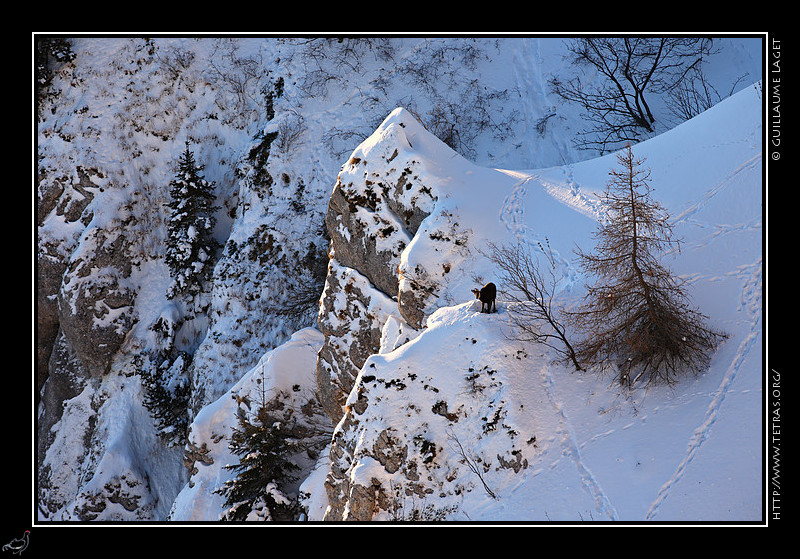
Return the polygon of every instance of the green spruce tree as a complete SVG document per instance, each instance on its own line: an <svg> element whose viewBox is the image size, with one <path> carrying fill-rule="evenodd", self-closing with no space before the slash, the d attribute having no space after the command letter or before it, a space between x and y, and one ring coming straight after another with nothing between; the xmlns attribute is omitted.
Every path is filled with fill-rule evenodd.
<svg viewBox="0 0 800 559"><path fill-rule="evenodd" d="M171 210L167 227L168 231L166 259L173 281L167 292L168 299L184 295L191 302L202 291L212 272L212 259L218 244L213 236L214 220L214 184L206 180L201 173L203 167L197 164L187 142L186 147L179 160L176 176L170 183L170 199L168 206Z"/></svg>
<svg viewBox="0 0 800 559"><path fill-rule="evenodd" d="M301 469L291 458L302 449L293 430L293 422L284 417L277 417L271 413L262 376L258 380L258 402L254 413L240 409L237 418L238 426L234 427L228 448L240 458L239 463L225 466L229 470L236 472L236 476L215 492L227 496L225 503L227 509L220 519L230 521L241 521L253 516L267 520L296 520L300 508L298 498L284 494L284 487L296 481L296 472Z"/></svg>
<svg viewBox="0 0 800 559"><path fill-rule="evenodd" d="M147 366L141 367L141 376L144 389L144 405L153 419L155 427L160 438L169 446L184 446L188 432L189 420L188 410L189 406L190 386L187 370L191 358L186 352L180 352L175 359L164 358L160 359L156 356L156 362L149 362Z"/></svg>

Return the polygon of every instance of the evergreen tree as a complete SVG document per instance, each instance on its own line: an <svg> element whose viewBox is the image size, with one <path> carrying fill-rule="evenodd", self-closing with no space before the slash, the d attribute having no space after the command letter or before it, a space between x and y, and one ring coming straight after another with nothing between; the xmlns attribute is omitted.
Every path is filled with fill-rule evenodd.
<svg viewBox="0 0 800 559"><path fill-rule="evenodd" d="M657 259L658 254L679 243L672 235L668 214L661 205L650 198L649 171L642 167L643 160L636 159L629 144L618 156L621 169L612 171L604 199L611 220L596 233L598 243L594 254L579 253L584 269L598 278L594 285L588 286L584 306L571 313L572 322L586 337L575 348L578 360L583 364L605 366L616 364L619 383L631 387L641 379L649 383L655 381L671 384L682 374L696 372L706 367L711 351L725 335L706 328L703 323L706 317L691 308L682 285Z"/></svg>
<svg viewBox="0 0 800 559"><path fill-rule="evenodd" d="M168 223L168 231L166 261L174 281L166 293L170 299L184 294L190 301L203 291L203 286L210 278L212 271L212 257L218 245L213 236L215 220L213 216L214 209L214 184L206 180L201 174L202 166L197 166L187 141L186 148L179 160L179 168L175 177L170 183L170 201L167 206L172 210Z"/></svg>
<svg viewBox="0 0 800 559"><path fill-rule="evenodd" d="M142 368L141 377L145 392L144 404L154 421L159 437L169 446L185 444L189 423L188 407L190 391L190 385L187 370L191 357L182 351L174 360L166 358L155 364Z"/></svg>
<svg viewBox="0 0 800 559"><path fill-rule="evenodd" d="M299 467L285 457L291 453L290 435L280 422L273 422L265 408L260 407L252 418L240 416L238 428L234 429L230 444L231 451L241 458L238 464L225 466L238 475L225 484L220 492L227 496L225 506L229 507L223 516L223 520L246 520L252 511L258 512L268 520L294 520L299 506L296 498L289 497L283 493L281 486Z"/></svg>
<svg viewBox="0 0 800 559"><path fill-rule="evenodd" d="M238 426L233 430L228 449L241 458L238 463L224 467L237 473L236 477L224 484L217 492L226 496L225 506L229 507L222 516L223 520L238 521L245 520L253 514L266 520L295 520L300 510L299 499L285 494L283 488L296 481L296 473L300 468L291 457L305 450L295 431L295 422L285 415L277 417L270 412L272 406L268 405L263 378L257 380L259 390L259 401L254 414L240 409L237 418Z"/></svg>

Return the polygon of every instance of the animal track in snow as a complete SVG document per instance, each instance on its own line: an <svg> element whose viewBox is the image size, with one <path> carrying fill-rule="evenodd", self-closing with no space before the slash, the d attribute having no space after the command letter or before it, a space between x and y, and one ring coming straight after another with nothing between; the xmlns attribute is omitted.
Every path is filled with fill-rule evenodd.
<svg viewBox="0 0 800 559"><path fill-rule="evenodd" d="M694 431L688 443L685 454L672 476L663 484L645 516L645 520L652 520L658 513L661 506L683 477L699 449L709 437L725 398L729 393L737 375L747 357L761 335L761 305L760 301L762 284L762 259L760 259L746 270L750 273L739 275L743 278L740 296L740 309L750 315L751 330L740 342L732 359L725 372L718 388L709 402L703 421Z"/></svg>
<svg viewBox="0 0 800 559"><path fill-rule="evenodd" d="M618 513L594 476L585 464L582 457L581 451L570 422L565 412L563 403L559 402L555 393L555 386L553 377L548 366L544 365L541 369L540 373L548 398L556 414L560 427L560 443L562 455L570 458L576 467L583 486L591 495L595 503L596 511L604 517L613 520L618 520Z"/></svg>

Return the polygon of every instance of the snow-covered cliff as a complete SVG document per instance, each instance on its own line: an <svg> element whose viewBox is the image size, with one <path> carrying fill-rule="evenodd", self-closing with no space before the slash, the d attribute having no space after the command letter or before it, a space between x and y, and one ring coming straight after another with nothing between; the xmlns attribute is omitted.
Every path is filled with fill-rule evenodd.
<svg viewBox="0 0 800 559"><path fill-rule="evenodd" d="M583 286L571 249L588 246L600 212L597 197L614 159L575 151L568 142L580 123L575 109L548 95L545 79L567 68L558 39L394 39L385 41L81 38L74 42L76 58L53 78L53 95L40 106L38 145L37 366L38 520L217 520L224 510L217 491L233 474L222 466L234 459L226 445L249 392L264 374L281 403L312 425L327 420L333 444L306 457L301 490L307 520L420 518L461 520L664 519L751 519L759 513L760 298L760 89L753 85L699 117L637 146L654 172L656 195L671 210L687 243L674 263L702 311L730 335L710 370L674 390L623 397L600 380L554 367L541 348L513 346L505 339L503 297L494 316L476 314L469 289L494 278L492 267L480 251L487 241L549 239L564 271L561 296L573 301ZM179 303L165 297L170 275L163 262L168 185L187 140L217 189L219 252L205 316L185 320ZM142 373L168 349L193 356L182 381L191 386L185 443L165 443L146 408ZM759 46L731 40L724 63L712 67L720 85L760 69ZM449 117L463 132L458 139L435 126L443 108L455 109ZM719 462L735 433L743 453L735 462ZM637 481L637 491L622 494L621 478ZM686 486L704 487L705 497Z"/></svg>
<svg viewBox="0 0 800 559"><path fill-rule="evenodd" d="M427 216L399 257L398 278L408 269L431 270L418 310L426 322L413 330L404 318L402 296L372 327L382 327L385 345L364 361L349 395L330 450L331 465L323 483L328 494L327 507L313 512L326 519L585 520L757 520L761 513L761 265L761 84L756 84L700 116L634 149L652 167L655 188L672 215L685 248L668 257L676 273L689 282L692 297L714 326L730 335L714 356L710 367L674 387L622 392L603 378L555 363L556 356L544 346L515 341L502 294L496 315L483 315L468 289L497 275L482 249L489 242L522 242L534 247L549 243L560 266L558 301L567 306L577 303L585 280L570 253L572 246L588 247L603 217L597 196L616 160L608 157L546 170L508 172L474 167L395 111L352 157L375 152L393 126L405 132L388 142L412 146L420 168L438 170L418 177L435 195ZM387 163L381 158L366 156L365 175L381 175ZM398 324L411 333L409 342L394 344ZM737 441L735 459L722 449L734 437ZM345 288L324 296L346 301Z"/></svg>

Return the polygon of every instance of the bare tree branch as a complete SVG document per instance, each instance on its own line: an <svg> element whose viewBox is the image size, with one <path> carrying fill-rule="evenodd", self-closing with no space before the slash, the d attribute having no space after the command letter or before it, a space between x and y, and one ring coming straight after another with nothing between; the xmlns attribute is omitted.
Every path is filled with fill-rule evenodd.
<svg viewBox="0 0 800 559"><path fill-rule="evenodd" d="M576 357L575 351L567 339L564 327L553 308L553 304L558 279L555 274L555 262L548 243L547 250L540 245L549 265L545 274L541 271L538 261L529 250L518 245L512 247L489 244L491 252L489 257L500 272L499 281L503 287L507 299L513 304L508 306L508 313L515 332L516 339L540 343L554 350L562 360L571 362L578 371L582 369ZM542 323L549 325L550 329L541 329Z"/></svg>
<svg viewBox="0 0 800 559"><path fill-rule="evenodd" d="M475 473L481 482L487 494L493 499L497 499L496 495L489 487L484 479L482 474L478 466L473 459L468 456L459 439L451 428L448 433L448 439L456 445L463 461L473 473Z"/></svg>
<svg viewBox="0 0 800 559"><path fill-rule="evenodd" d="M712 53L710 39L690 37L621 37L613 38L587 37L570 42L567 48L574 53L576 64L585 64L599 72L607 81L594 85L582 83L579 77L566 81L555 78L550 82L554 92L565 100L579 104L586 110L586 119L590 124L588 129L579 135L578 147L584 149L599 149L602 153L627 142L636 141L644 134L651 133L656 120L645 96L668 92L684 81L688 72L698 70L704 58Z"/></svg>

